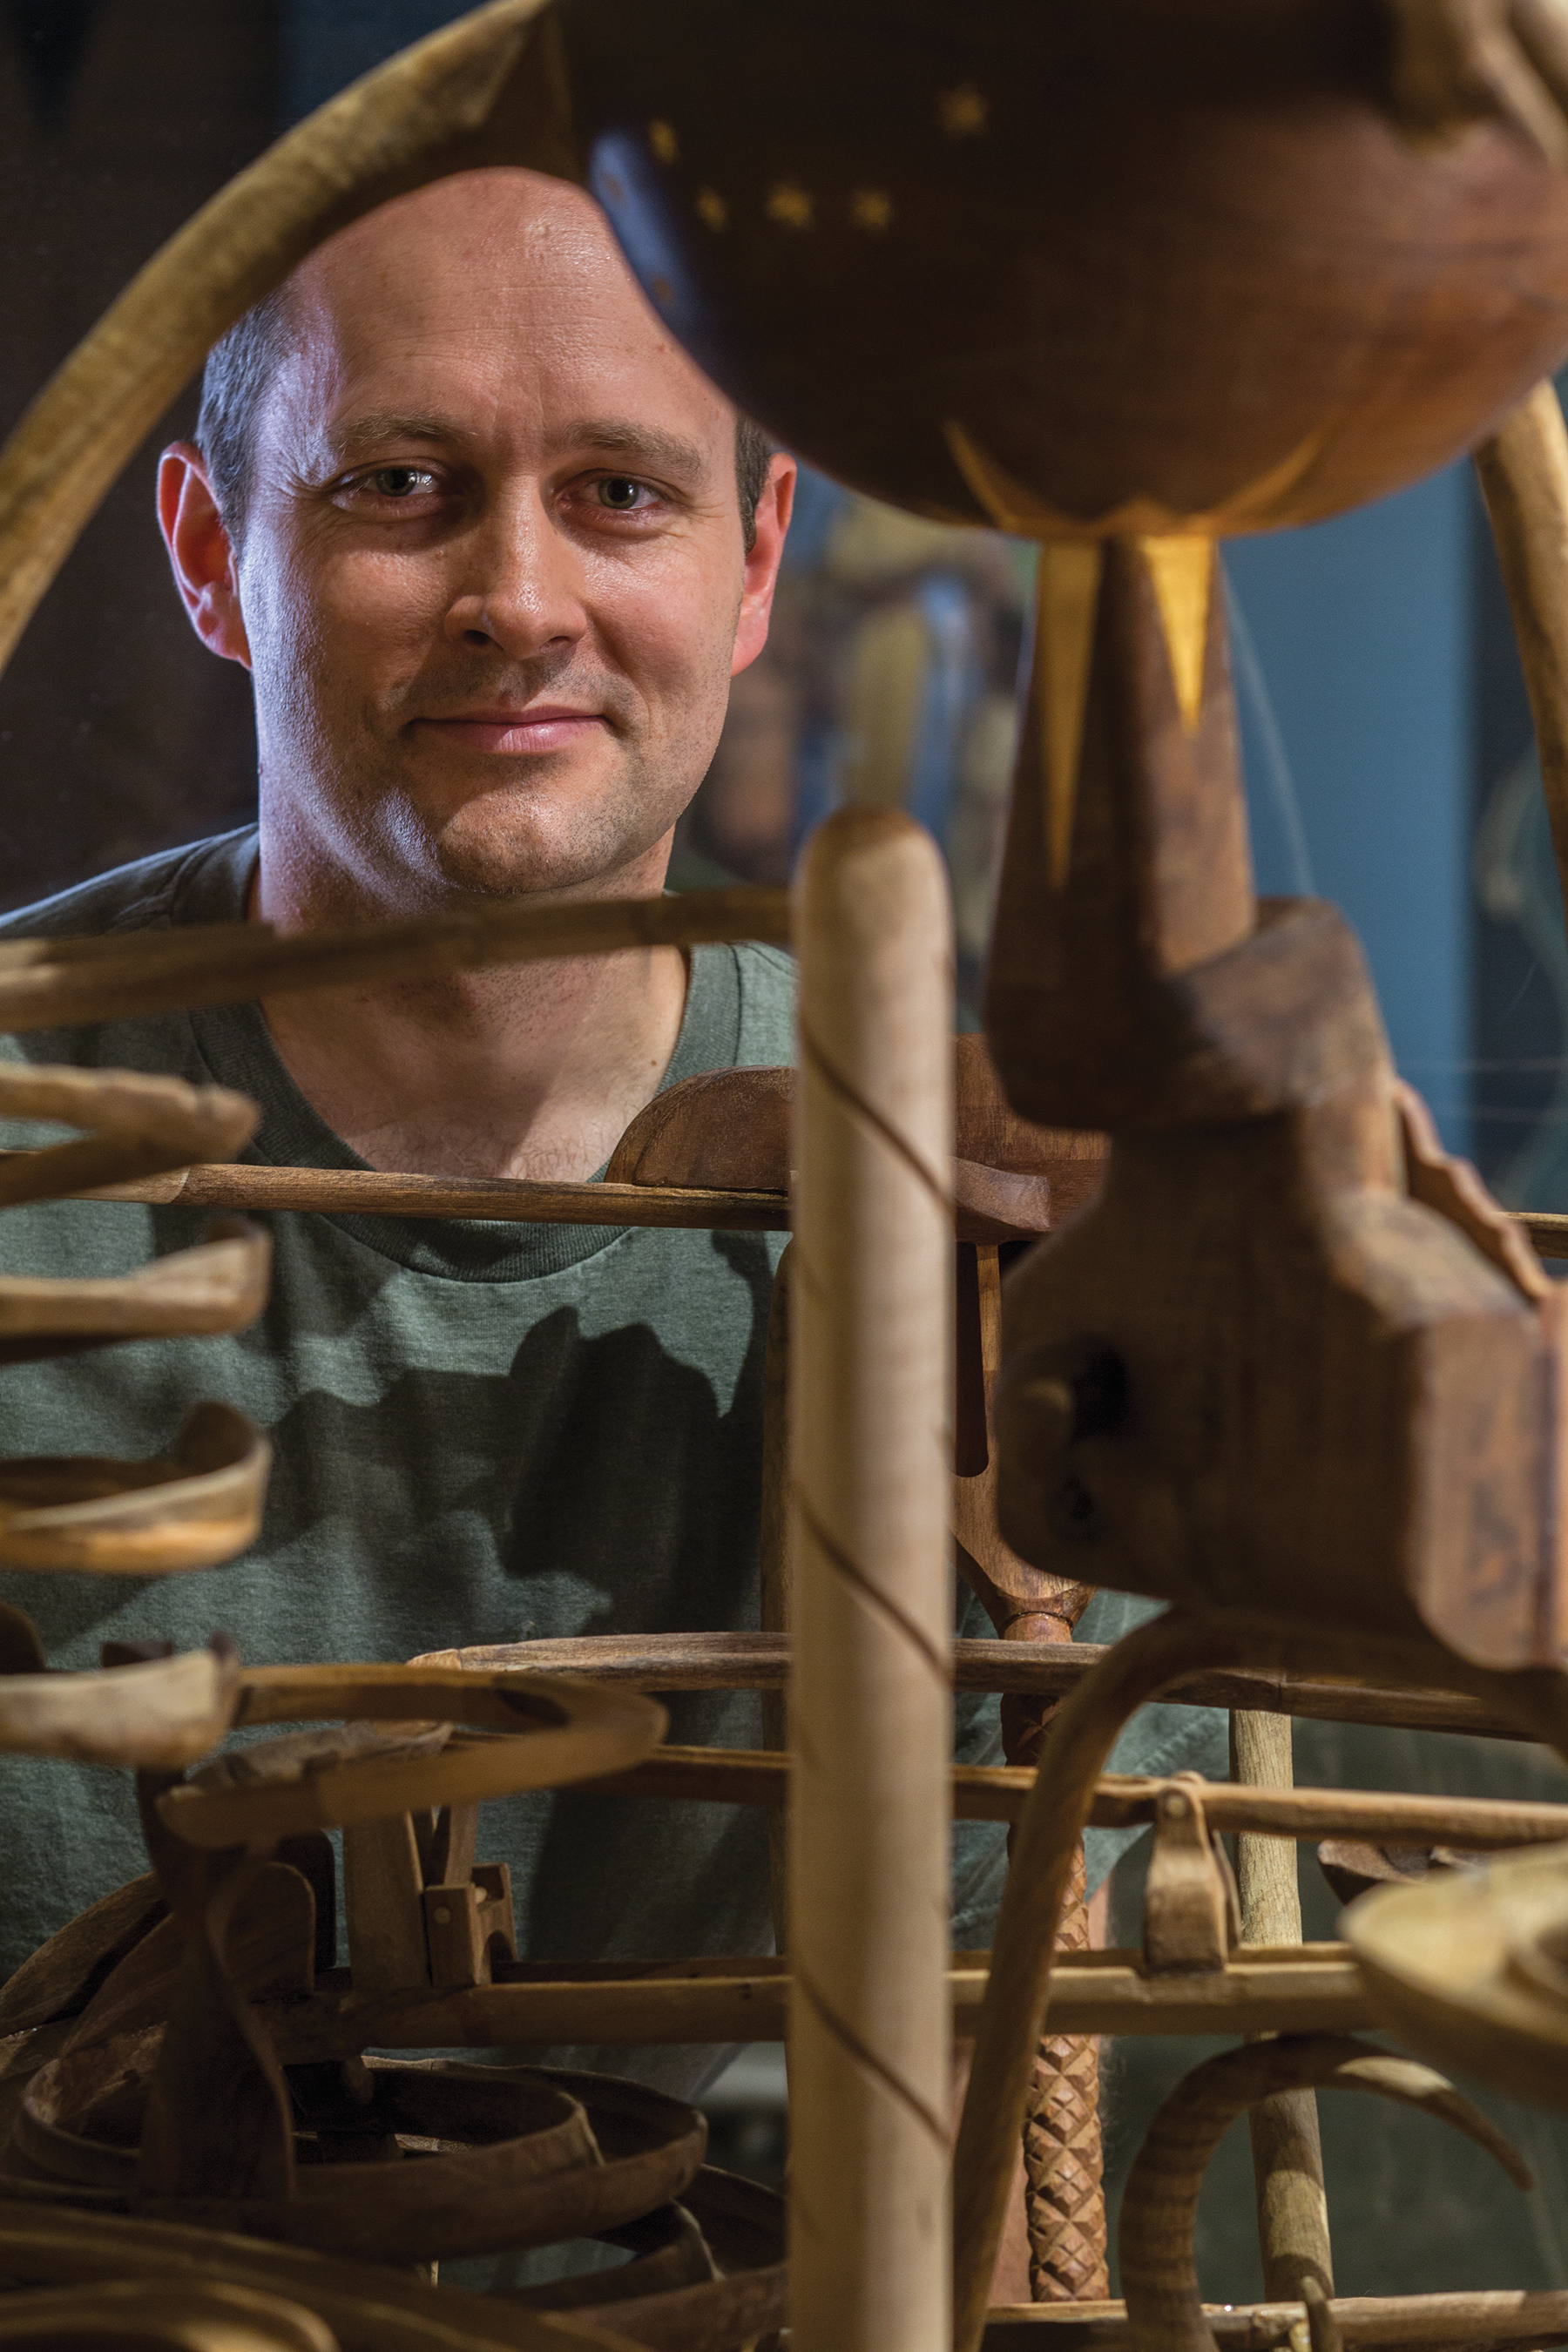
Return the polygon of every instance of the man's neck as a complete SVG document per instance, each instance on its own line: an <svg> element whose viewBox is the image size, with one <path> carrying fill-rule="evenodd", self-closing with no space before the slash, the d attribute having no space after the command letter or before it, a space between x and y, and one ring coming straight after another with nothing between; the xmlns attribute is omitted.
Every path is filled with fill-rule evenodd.
<svg viewBox="0 0 1568 2352"><path fill-rule="evenodd" d="M584 1180L605 1162L632 1117L656 1094L679 1038L687 990L688 961L678 949L658 949L486 970L438 980L285 996L263 1006L275 1045L295 1083L323 1120L366 1161L378 1169L442 1175ZM345 903L344 890L301 887L298 861L280 857L269 872L265 835L252 912L293 932L416 910L411 907ZM661 886L669 846L666 844L589 895L653 896Z"/></svg>

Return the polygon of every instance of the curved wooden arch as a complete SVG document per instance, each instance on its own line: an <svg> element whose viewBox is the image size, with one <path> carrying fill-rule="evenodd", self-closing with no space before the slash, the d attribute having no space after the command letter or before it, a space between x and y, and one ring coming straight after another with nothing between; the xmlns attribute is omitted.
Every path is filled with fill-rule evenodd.
<svg viewBox="0 0 1568 2352"><path fill-rule="evenodd" d="M238 1720L247 1725L331 1720L451 1724L510 1737L450 1740L436 1753L354 1756L340 1748L289 1745L270 1769L266 1748L248 1747L156 1801L162 1824L191 1845L211 1850L270 1844L279 1837L563 1784L628 1768L656 1748L668 1719L657 1703L630 1692L504 1672L474 1675L458 1669L366 1665L277 1668L247 1675Z"/></svg>
<svg viewBox="0 0 1568 2352"><path fill-rule="evenodd" d="M1157 2113L1129 2177L1121 2208L1121 2274L1129 2320L1139 2346L1153 2352L1215 2352L1215 2342L1204 2313L1194 2254L1194 2234L1199 2194L1207 2163L1231 2122L1278 2091L1312 2087L1362 2090L1399 2101L1456 2126L1490 2154L1523 2191L1534 2186L1528 2169L1495 2126L1432 2069L1344 2036L1310 2035L1252 2043L1220 2053L1186 2074Z"/></svg>
<svg viewBox="0 0 1568 2352"><path fill-rule="evenodd" d="M90 515L140 442L202 361L214 341L325 236L389 197L437 176L497 162L528 163L574 177L569 139L558 112L552 51L530 39L546 0L497 0L391 59L310 117L228 184L158 251L45 387L0 453L0 668Z"/></svg>

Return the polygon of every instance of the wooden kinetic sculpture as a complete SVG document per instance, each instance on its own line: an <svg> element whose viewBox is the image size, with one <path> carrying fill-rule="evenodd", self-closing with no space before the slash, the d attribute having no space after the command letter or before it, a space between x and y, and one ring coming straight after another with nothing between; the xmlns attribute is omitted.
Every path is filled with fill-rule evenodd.
<svg viewBox="0 0 1568 2352"><path fill-rule="evenodd" d="M1197 2347L1232 2327L1197 2307L1188 2245L1195 2178L1223 2121L1253 2109L1268 2291L1294 2299L1237 2317L1251 2344L1370 2326L1384 2340L1537 2344L1568 2336L1562 2297L1331 2304L1311 2086L1374 2087L1482 2129L1426 2070L1344 2041L1345 2029L1393 2019L1467 2057L1556 2030L1558 1861L1373 1896L1349 1950L1306 1948L1280 1840L1323 1833L1485 1847L1561 1834L1563 1815L1291 1791L1277 1719L1293 1709L1565 1738L1559 1582L1563 1318L1530 1249L1394 1082L1357 943L1331 908L1253 895L1215 540L1321 517L1413 480L1509 421L1482 455L1568 864L1568 444L1542 378L1568 350L1568 43L1553 0L1140 0L749 8L739 0L499 0L345 93L230 186L142 273L0 455L0 653L8 650L95 501L214 338L326 234L395 193L478 164L526 163L591 185L657 310L723 387L802 452L876 496L1041 541L1038 628L987 998L989 1045L1015 1114L953 1144L946 916L934 849L897 817L846 811L813 841L795 904L804 1011L790 1150L777 1075L663 1099L626 1137L606 1186L471 1185L312 1171L60 1161L54 1190L127 1179L132 1198L796 1229L795 1304L776 1312L768 1631L353 1670L332 1704L358 1718L433 1709L391 1752L363 1730L147 1792L149 1835L171 1917L97 1977L126 1916L80 1923L15 1979L1 2013L33 2032L16 2148L36 2195L80 2195L307 2242L385 2251L353 2182L300 2185L300 2137L444 2137L487 2103L458 2076L351 2070L363 2047L745 2034L788 2013L793 2051L792 2320L797 2352L936 2352L949 2341L945 2086L952 2025L980 2029L956 2165L957 2346L974 2351L1023 2116L1054 2116L1079 2061L1040 2040L1048 1991L1051 2032L1213 2028L1289 2035L1199 2069L1154 2128L1125 2212L1127 2309L1096 2314L1107 2341ZM554 1730L473 1744L540 1664L648 1687L792 1685L794 1759L661 1750L605 1785L792 1806L786 1958L543 1978L497 1954L500 1898L456 1826L461 1805L542 1770ZM737 892L279 940L259 930L20 948L0 955L0 1025L35 1027L382 972L789 931L783 894ZM345 2340L538 2343L551 2326L146 2220L101 2225L108 2276L132 2284L175 2251L246 2294L291 2294ZM424 2243L470 2243L540 2126L580 2155L595 2095L495 2078L478 2149L445 2150ZM1143 1952L1052 1958L1086 1819L1155 1824ZM1236 1709L1237 1790L1100 1778L1126 1714L1171 1685ZM1012 1822L1015 1862L993 1962L943 1948L949 1809ZM318 1893L283 1845L332 1820L367 1832L351 1988L305 1948ZM949 1774L949 1665L1009 1697L1016 1769ZM1172 1615L1092 1662L1057 1642L1092 1582L1171 1600ZM775 2306L746 2299L616 2310L637 2341L728 2344ZM1446 1919L1529 1918L1436 1996L1419 1904ZM1093 2217L1072 2246L1037 2180L1037 2294L1094 2290ZM949 1651L947 1528L1005 1641ZM191 2084L219 2049L248 2088L216 2151ZM1079 1212L1009 1283L997 1391L997 1240L1055 1223ZM0 2213L0 2269L53 2281L58 2243ZM246 1683L254 1721L331 1708L281 1673ZM344 2066L299 2125L278 2070ZM943 1448L959 1232L958 1482ZM1017 1142L1021 1123L1110 1136L1101 1147ZM1239 1832L1238 1895L1213 1840ZM994 2314L997 2346L1043 2315Z"/></svg>

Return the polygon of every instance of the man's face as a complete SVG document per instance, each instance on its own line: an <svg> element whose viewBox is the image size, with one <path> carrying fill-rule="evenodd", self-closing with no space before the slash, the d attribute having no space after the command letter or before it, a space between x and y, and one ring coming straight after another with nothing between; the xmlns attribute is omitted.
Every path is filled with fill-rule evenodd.
<svg viewBox="0 0 1568 2352"><path fill-rule="evenodd" d="M290 855L308 840L332 866L414 897L600 887L658 851L704 772L723 723L730 676L761 649L780 536L771 501L758 551L748 561L736 495L734 415L666 333L635 286L594 205L575 189L513 171L438 184L362 222L314 255L293 281L291 352L259 404L235 620L254 673L265 814Z"/></svg>

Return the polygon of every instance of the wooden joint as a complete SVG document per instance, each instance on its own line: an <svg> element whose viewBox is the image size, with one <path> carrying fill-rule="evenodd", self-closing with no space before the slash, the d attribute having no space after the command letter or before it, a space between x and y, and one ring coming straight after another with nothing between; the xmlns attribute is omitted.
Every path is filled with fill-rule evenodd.
<svg viewBox="0 0 1568 2352"><path fill-rule="evenodd" d="M1212 1973L1223 1970L1239 1941L1239 1912L1235 1883L1227 1860L1208 1829L1202 1781L1185 1778L1163 1790L1157 1802L1144 1903L1143 1953L1146 1968L1152 1973Z"/></svg>
<svg viewBox="0 0 1568 2352"><path fill-rule="evenodd" d="M465 1989L493 1982L496 1962L516 1959L516 1937L510 1869L507 1864L477 1864L465 1884L426 1886L422 1896L432 1986L437 1990Z"/></svg>

